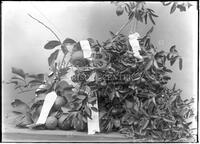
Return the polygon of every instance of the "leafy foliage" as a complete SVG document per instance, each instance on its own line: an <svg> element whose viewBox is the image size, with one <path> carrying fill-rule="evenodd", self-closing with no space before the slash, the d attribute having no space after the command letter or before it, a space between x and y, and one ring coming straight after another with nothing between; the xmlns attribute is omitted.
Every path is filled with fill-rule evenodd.
<svg viewBox="0 0 200 144"><path fill-rule="evenodd" d="M164 51L160 51L150 42L150 36L153 29L152 27L139 41L142 49L140 53L145 60L141 61L134 57L126 36L121 34L113 42L111 39L101 44L97 43L91 45L92 49L96 49L92 56L94 56L90 66L83 69L78 69L72 79L75 82L80 86L77 90L77 94L72 98L74 99L73 103L77 105L75 110L77 110L87 117L90 117L90 113L86 101L96 96L98 97L99 111L104 113L100 120L100 127L102 132L108 132L116 130L122 133L125 133L134 138L145 138L174 141L184 137L191 137L189 126L191 123L186 121L186 119L192 116L190 105L181 99L181 89L169 89L166 85L171 78L170 76L171 70L166 66L168 61L172 66L179 57L179 68L182 69L182 59L179 55L175 45L174 45L169 48L169 52ZM97 78L92 82L88 80L92 73L95 73ZM99 60L103 61L107 65L103 66L92 63ZM87 90L89 86L90 91L88 94ZM83 95L80 95L80 90ZM191 113L188 115L185 113Z"/></svg>
<svg viewBox="0 0 200 144"><path fill-rule="evenodd" d="M141 23L145 22L146 25L147 23L147 19L148 17L150 21L154 24L155 24L154 17L158 17L158 15L156 15L154 10L145 7L146 3L144 2L120 2L114 1L111 3L115 3L117 5L116 14L119 16L123 14L124 12L128 15L128 19L131 20L134 18L138 21L142 22Z"/></svg>
<svg viewBox="0 0 200 144"><path fill-rule="evenodd" d="M165 6L172 5L170 10L170 14L174 13L176 9L179 9L181 13L182 12L185 11L192 6L192 4L188 2L163 2L161 3Z"/></svg>
<svg viewBox="0 0 200 144"><path fill-rule="evenodd" d="M193 99L189 100L182 100L181 95L182 90L176 89L175 84L172 90L165 85L171 80L170 74L172 70L166 66L168 62L172 67L177 60L179 60L179 69L182 70L183 64L183 60L179 54L175 45L171 46L168 52L156 48L151 41L151 34L153 31L153 26L144 36L139 39L141 49L140 53L143 58L143 61L136 58L129 43L127 36L119 33L115 34L110 30L111 38L101 43L91 38L88 38L92 51L92 60L86 59L81 57L74 60L75 62L65 60L66 54L76 51L81 51L80 43L70 38L66 38L62 43L56 34L57 40L50 41L43 47L48 50L52 50L59 46L48 58L48 63L51 71L49 75L41 74L29 74L18 68L12 68L12 72L15 76L12 77L9 84L15 84L15 88L21 90L21 92L27 92L23 89L28 89L36 87L34 90L37 96L34 98L30 107L17 98L11 105L15 108L14 113L20 116L15 126L24 127L36 122L39 116L41 107L43 104L46 94L52 91L56 91L57 95L63 97L68 97L68 91L74 88L61 80L68 72L70 63L77 69L71 79L76 85L73 92L71 100L57 109L52 108L49 115L58 119L65 115L62 119L63 123L59 124L62 129L69 129L73 128L79 131L85 131L87 128L87 118L91 119L92 111L100 112L100 126L101 132L106 132L117 131L133 138L148 138L157 140L174 141L183 138L193 137L190 130L191 123L186 120L194 115L191 106ZM134 18L138 21L147 23L148 19L155 25L154 17L158 17L152 9L145 7L145 2L119 2L113 1L117 6L116 14L119 16L126 13L130 22ZM173 4L169 13L173 13L177 8L181 11L185 11L187 5L174 2L163 2L164 7ZM61 63L57 61L58 55L61 50L63 54L63 59ZM98 100L98 110L94 105ZM188 9L191 5L187 3ZM92 104L91 108L88 104Z"/></svg>

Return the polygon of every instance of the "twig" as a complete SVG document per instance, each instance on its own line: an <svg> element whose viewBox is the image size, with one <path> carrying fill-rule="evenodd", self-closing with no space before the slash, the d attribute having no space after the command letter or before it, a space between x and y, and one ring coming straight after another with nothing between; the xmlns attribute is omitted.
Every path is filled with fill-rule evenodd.
<svg viewBox="0 0 200 144"><path fill-rule="evenodd" d="M47 29L51 31L60 43L61 43L61 40L60 39L52 29L47 26L42 22L32 16L33 15L28 14L31 18L35 20L47 28Z"/></svg>
<svg viewBox="0 0 200 144"><path fill-rule="evenodd" d="M115 35L116 35L114 39L111 41L114 41L125 27L133 20L131 19L129 19L129 21L123 25L120 29Z"/></svg>
<svg viewBox="0 0 200 144"><path fill-rule="evenodd" d="M135 18L135 23L134 27L133 32L136 32L138 20L136 19Z"/></svg>

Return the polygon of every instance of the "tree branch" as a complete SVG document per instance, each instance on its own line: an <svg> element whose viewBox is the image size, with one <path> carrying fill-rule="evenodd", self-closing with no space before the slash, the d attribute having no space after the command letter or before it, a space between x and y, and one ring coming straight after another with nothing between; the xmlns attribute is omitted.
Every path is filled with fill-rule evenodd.
<svg viewBox="0 0 200 144"><path fill-rule="evenodd" d="M32 16L33 15L28 14L31 18L35 20L44 26L54 34L54 35L61 44L61 41L59 37L57 35L52 29L47 26L42 22Z"/></svg>

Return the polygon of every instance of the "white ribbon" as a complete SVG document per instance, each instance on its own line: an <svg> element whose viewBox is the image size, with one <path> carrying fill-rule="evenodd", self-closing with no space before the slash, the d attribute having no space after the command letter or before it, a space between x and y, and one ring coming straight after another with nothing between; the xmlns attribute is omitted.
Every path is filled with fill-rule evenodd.
<svg viewBox="0 0 200 144"><path fill-rule="evenodd" d="M88 134L91 135L95 134L96 132L100 132L99 119L99 112L97 112L91 109L91 115L92 113L91 118L93 119L87 118L88 128ZM98 110L98 102L96 99L96 103L93 105L88 103L88 106L89 108L94 107ZM85 92L89 95L90 95L91 90L89 89L91 88L87 87L86 88Z"/></svg>
<svg viewBox="0 0 200 144"><path fill-rule="evenodd" d="M90 45L88 40L81 40L80 43L81 47L83 51L84 58L86 58L91 59L91 55L92 53Z"/></svg>
<svg viewBox="0 0 200 144"><path fill-rule="evenodd" d="M48 93L46 96L41 110L40 115L36 123L37 124L45 124L46 120L53 105L57 97L57 95L55 91Z"/></svg>
<svg viewBox="0 0 200 144"><path fill-rule="evenodd" d="M138 39L140 36L136 31L134 34L130 34L129 37L129 42L131 46L134 53L134 56L139 59L143 59L143 58L140 54L139 52L141 49L139 45L139 43Z"/></svg>
<svg viewBox="0 0 200 144"><path fill-rule="evenodd" d="M100 132L99 121L99 113L95 111L91 110L92 111L92 115L91 117L92 119L87 118L89 119L87 119L88 127L88 134L95 134L96 132ZM81 40L80 43L81 47L83 51L84 57L85 58L91 59L91 57L92 51L88 40ZM90 77L88 81L93 81L95 77L96 74L94 72ZM89 94L90 94L91 91L89 87L86 87L86 93ZM96 102L93 106L94 108L95 106L97 110L98 109L98 105L97 100ZM92 107L92 105L90 104L88 104L88 107Z"/></svg>
<svg viewBox="0 0 200 144"><path fill-rule="evenodd" d="M92 112L92 117L91 115L92 119L87 118L89 119L87 119L88 125L88 134L92 134L90 135L97 133L95 132L100 132L99 121L99 113L95 111L91 110ZM98 103L96 100L96 102L93 106L90 104L88 104L88 107L96 107L94 108L98 109Z"/></svg>

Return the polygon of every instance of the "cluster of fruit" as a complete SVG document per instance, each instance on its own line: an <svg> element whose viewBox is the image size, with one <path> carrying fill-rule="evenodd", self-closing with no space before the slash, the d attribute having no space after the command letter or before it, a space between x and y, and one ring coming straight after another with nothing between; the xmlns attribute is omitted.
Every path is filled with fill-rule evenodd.
<svg viewBox="0 0 200 144"><path fill-rule="evenodd" d="M72 97L74 97L74 93L72 90L72 86L70 86L64 79L57 84L56 91L57 97L51 109L44 125L35 125L31 128L40 129L46 129L53 130L58 128L64 130L70 130L74 129L78 131L85 131L87 128L87 124L85 120L84 122L81 114L75 111L72 111L75 106L74 105L71 101ZM35 101L31 107L31 115L32 123L30 123L28 124L37 123L39 117L41 113L42 108L44 103L44 98L46 94L43 90L45 89L41 89L37 91L36 92L37 96L35 99Z"/></svg>

